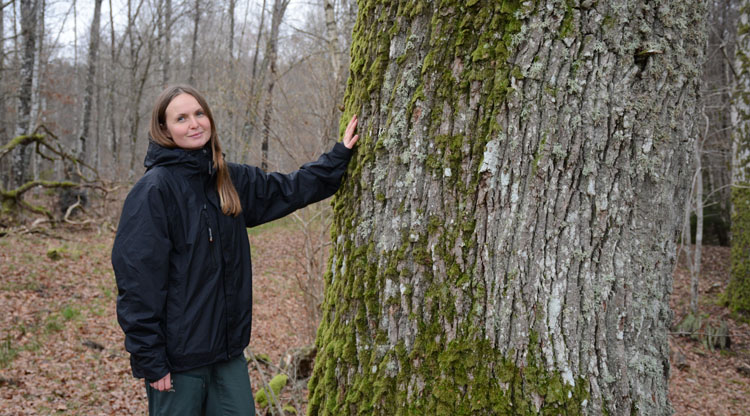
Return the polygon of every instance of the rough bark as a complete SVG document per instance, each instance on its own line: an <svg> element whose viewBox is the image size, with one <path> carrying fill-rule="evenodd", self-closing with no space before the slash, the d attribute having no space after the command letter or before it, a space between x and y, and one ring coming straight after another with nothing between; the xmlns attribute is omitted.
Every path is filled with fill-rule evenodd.
<svg viewBox="0 0 750 416"><path fill-rule="evenodd" d="M727 299L732 310L750 313L750 33L750 1L744 0L741 3L736 52L736 81L732 115L735 131L733 145L733 160L732 209L731 278L727 290Z"/></svg>
<svg viewBox="0 0 750 416"><path fill-rule="evenodd" d="M20 75L21 82L19 91L17 109L16 136L28 135L30 131L33 89L34 68L36 49L37 0L20 0L22 48ZM26 144L18 147L14 155L12 168L13 172L14 185L17 186L25 182L27 178L27 170L30 160L30 154L27 150Z"/></svg>
<svg viewBox="0 0 750 416"><path fill-rule="evenodd" d="M361 142L347 180L334 201L333 243L315 369L310 385L309 414L556 414L671 415L666 391L669 371L667 332L671 318L668 302L679 225L690 171L695 109L704 40L703 2L682 0L597 2L591 1L410 1L382 2L362 0L354 33L344 123L354 112L360 115Z"/></svg>

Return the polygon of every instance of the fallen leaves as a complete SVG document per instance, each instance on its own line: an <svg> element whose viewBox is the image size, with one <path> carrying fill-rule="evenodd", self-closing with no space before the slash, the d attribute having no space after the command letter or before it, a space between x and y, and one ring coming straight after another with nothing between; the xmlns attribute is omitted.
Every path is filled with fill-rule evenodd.
<svg viewBox="0 0 750 416"><path fill-rule="evenodd" d="M58 228L63 240L44 234L8 235L0 239L0 374L0 414L17 415L63 414L72 415L147 415L147 402L143 381L132 377L128 354L124 348L122 332L115 318L116 287L109 257L114 234L98 234L93 231L67 231ZM295 286L294 273L300 273L300 267L293 258L280 252L279 247L294 247L302 243L294 227L272 227L252 237L255 295L251 348L257 352L265 352L276 364L285 352L309 343L309 323L304 314L303 296ZM307 390L298 387L296 397L290 398L291 390L282 393L282 403L296 402L303 412ZM250 368L253 390L261 388L260 374ZM58 254L54 260L46 255L51 249Z"/></svg>
<svg viewBox="0 0 750 416"><path fill-rule="evenodd" d="M737 368L750 364L750 325L735 321L728 310L719 304L718 298L725 289L729 276L729 247L703 246L702 272L699 283L699 314L715 325L726 322L732 342L731 348L723 350L716 349L712 351L706 348L703 343L683 336L670 335L671 362L672 366L670 374L669 396L676 415L712 415L721 416L750 415L750 377L739 372ZM689 313L690 274L683 262L675 270L672 296L670 303L675 314L673 322L678 323Z"/></svg>
<svg viewBox="0 0 750 416"><path fill-rule="evenodd" d="M59 414L74 415L146 415L147 403L143 381L132 377L121 331L116 321L115 308L116 289L109 259L113 235L59 230L64 233L63 241L44 234L9 235L0 239L0 414L17 415ZM732 349L711 351L687 337L670 336L673 363L670 375L670 399L677 415L747 415L750 408L750 325L734 321L727 310L715 301L727 284L729 255L728 248L704 246L703 274L700 284L700 310L712 320L727 322L732 341ZM254 278L253 330L250 347L254 352L268 354L271 363L263 370L267 378L277 371L272 368L288 352L311 343L310 321L305 313L304 295L297 286L296 277L304 268L292 254L304 245L302 233L294 226L277 225L252 234ZM689 274L682 265L676 271L671 303L677 323L686 315L689 303ZM307 394L305 381L287 386L281 393L282 404L293 403L299 412L304 414ZM253 389L257 391L263 385L260 372L251 364L250 371ZM61 258L52 261L46 254L56 248Z"/></svg>

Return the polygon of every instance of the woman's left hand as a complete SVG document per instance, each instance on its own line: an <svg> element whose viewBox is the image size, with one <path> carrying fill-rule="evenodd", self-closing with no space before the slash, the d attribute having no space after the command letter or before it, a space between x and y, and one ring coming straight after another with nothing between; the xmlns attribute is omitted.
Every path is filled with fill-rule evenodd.
<svg viewBox="0 0 750 416"><path fill-rule="evenodd" d="M352 149L356 143L360 135L354 135L358 121L356 114L355 113L347 126L343 139L343 143L348 149Z"/></svg>

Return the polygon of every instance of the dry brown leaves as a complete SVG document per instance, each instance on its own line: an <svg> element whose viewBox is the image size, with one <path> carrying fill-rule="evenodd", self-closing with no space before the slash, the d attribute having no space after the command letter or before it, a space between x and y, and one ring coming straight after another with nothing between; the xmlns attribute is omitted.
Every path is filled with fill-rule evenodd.
<svg viewBox="0 0 750 416"><path fill-rule="evenodd" d="M64 414L69 415L146 415L147 405L143 381L132 377L115 310L116 288L109 258L113 234L99 235L94 231L72 232L59 229L53 232L63 238L31 234L0 237L0 415ZM254 276L253 334L250 347L256 353L267 353L275 364L286 351L310 343L304 311L303 298L295 285L294 273L301 272L294 258L279 247L295 247L302 242L292 228L273 227L252 237ZM304 411L306 391L302 382L294 398L290 388L282 397L282 403L294 405ZM249 366L254 390L262 385L260 374L251 362ZM46 256L49 249L61 249L61 259L54 261ZM267 379L279 370L273 366L262 366Z"/></svg>
<svg viewBox="0 0 750 416"><path fill-rule="evenodd" d="M116 289L109 259L112 235L98 236L94 233L68 233L58 230L64 239L29 234L21 236L6 236L0 240L0 321L2 343L0 355L17 354L7 367L0 369L0 413L12 415L60 414L101 415L124 414L145 414L145 392L141 384L130 375L128 360L115 314ZM55 261L47 257L47 250L60 248L61 258Z"/></svg>
<svg viewBox="0 0 750 416"><path fill-rule="evenodd" d="M113 234L98 235L95 231L73 232L57 229L60 238L41 235L7 236L0 239L0 366L0 409L0 415L58 414L83 415L146 415L146 400L142 381L132 378L121 331L116 321L115 308L116 289L109 259ZM670 336L670 348L685 355L688 367L680 369L673 365L670 380L670 397L677 415L750 415L750 379L735 369L742 364L750 365L750 325L735 322L715 300L728 280L728 248L705 247L701 291L701 310L713 320L724 320L729 324L733 343L728 351L709 351L698 342L679 336ZM304 299L294 279L303 269L293 254L302 244L301 233L292 225L282 223L256 232L250 237L253 250L254 284L253 331L250 348L256 353L269 354L273 365L261 365L262 375L252 362L249 367L254 390L262 386L261 377L268 379L280 370L275 366L286 352L310 343L309 321L304 314ZM688 303L689 273L681 265L675 272L674 290L671 301L677 323L685 315ZM306 386L302 382L282 393L282 403L294 405L301 414L305 412ZM62 258L56 261L47 257L47 250L61 249Z"/></svg>
<svg viewBox="0 0 750 416"><path fill-rule="evenodd" d="M709 350L701 343L684 336L670 335L670 348L672 352L672 363L669 394L676 415L750 415L750 377L739 372L737 368L743 365L750 365L750 325L735 321L727 309L719 304L719 296L725 289L729 279L729 247L704 246L703 251L701 273L699 281L699 312L705 316L705 321L716 323L723 321L728 325L732 344L728 350ZM673 292L670 303L674 313L674 324L679 323L688 312L690 295L690 272L682 260L675 269ZM687 365L679 369L675 364L677 353L683 354Z"/></svg>

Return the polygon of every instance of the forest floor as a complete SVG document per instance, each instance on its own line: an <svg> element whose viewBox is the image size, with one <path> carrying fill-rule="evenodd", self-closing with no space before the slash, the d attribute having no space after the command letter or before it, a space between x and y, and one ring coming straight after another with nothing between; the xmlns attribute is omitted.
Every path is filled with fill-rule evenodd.
<svg viewBox="0 0 750 416"><path fill-rule="evenodd" d="M143 382L132 378L115 312L116 288L109 258L113 236L111 231L75 231L59 228L46 234L7 235L0 238L0 415L146 415L146 400ZM732 339L731 349L707 349L702 342L672 334L670 339L673 361L670 382L670 398L677 415L750 415L750 375L737 370L750 365L750 325L736 322L717 300L727 282L728 248L705 247L700 309L706 323L727 322ZM305 298L296 281L304 270L294 253L302 250L303 236L294 225L281 222L251 232L254 278L253 333L249 350L269 355L270 364L249 363L254 390L279 371L278 363L289 351L313 343L314 329L305 312ZM672 305L677 323L685 315L688 307L689 275L682 266L676 270ZM281 402L304 412L306 397L306 379L289 385L282 394Z"/></svg>
<svg viewBox="0 0 750 416"><path fill-rule="evenodd" d="M729 280L730 251L728 247L704 246L699 284L698 311L704 324L696 337L674 334L670 335L671 366L669 395L676 415L750 415L750 326L747 319L737 319L720 302ZM690 273L683 255L675 271L673 289L670 305L674 313L673 326L677 325L689 314L690 292ZM711 328L720 328L723 323L728 328L731 344L729 348L723 349L707 347L705 334Z"/></svg>

